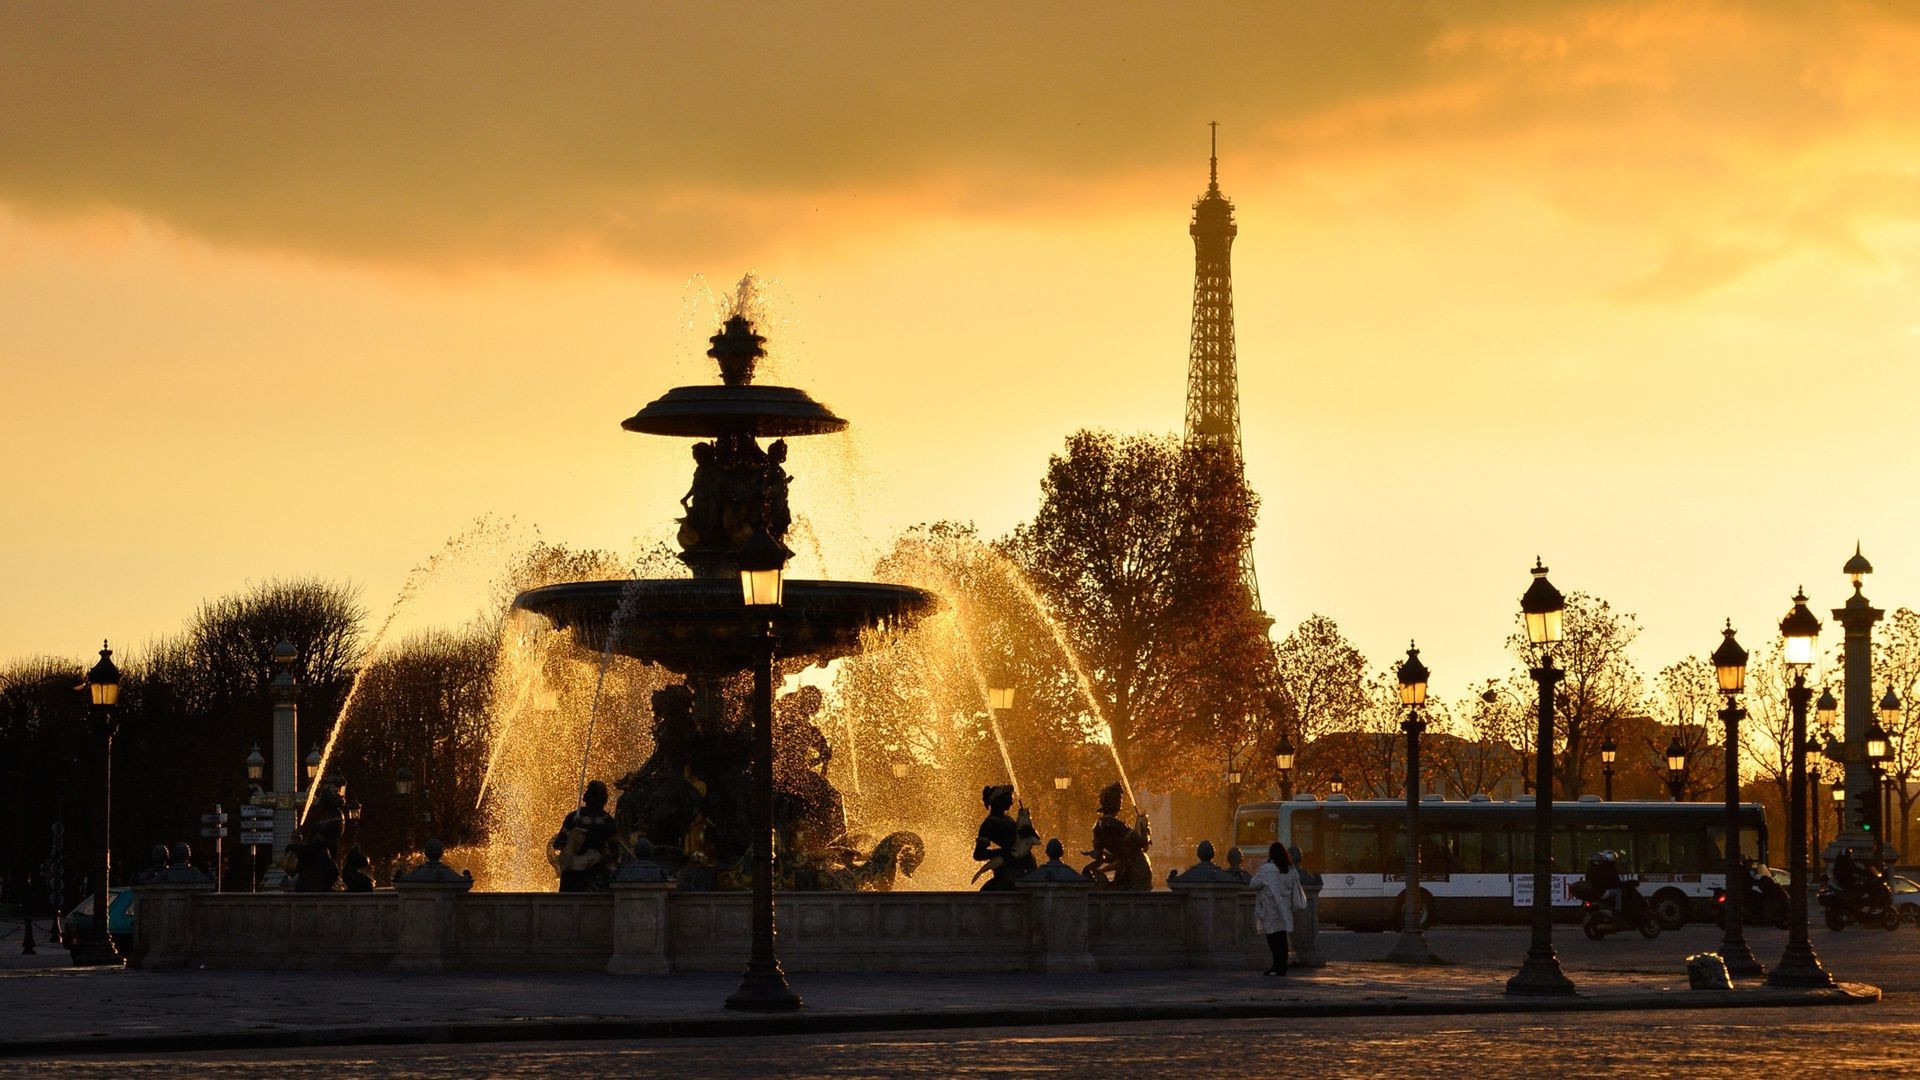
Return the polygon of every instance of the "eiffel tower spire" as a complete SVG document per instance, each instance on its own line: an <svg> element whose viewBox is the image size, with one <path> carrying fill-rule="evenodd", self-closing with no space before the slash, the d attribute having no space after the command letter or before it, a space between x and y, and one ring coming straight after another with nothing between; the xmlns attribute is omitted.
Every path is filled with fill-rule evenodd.
<svg viewBox="0 0 1920 1080"><path fill-rule="evenodd" d="M1217 122L1211 123L1209 187L1194 205L1190 231L1195 247L1196 265L1187 392L1185 438L1188 443L1218 447L1229 452L1237 466L1242 463L1231 272L1231 247L1237 232L1232 203L1222 194L1218 184ZM1242 578L1255 612L1263 614L1251 546L1241 551Z"/></svg>

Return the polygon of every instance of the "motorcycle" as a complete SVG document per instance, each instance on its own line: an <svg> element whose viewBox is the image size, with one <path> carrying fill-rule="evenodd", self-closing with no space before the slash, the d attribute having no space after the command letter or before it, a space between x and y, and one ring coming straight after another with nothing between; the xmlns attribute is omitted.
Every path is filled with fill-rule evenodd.
<svg viewBox="0 0 1920 1080"><path fill-rule="evenodd" d="M1660 920L1632 882L1621 882L1618 909L1605 902L1589 882L1583 879L1570 890L1583 901L1584 913L1582 925L1583 931L1589 939L1597 941L1612 933L1634 929L1647 939L1657 938L1661 931Z"/></svg>
<svg viewBox="0 0 1920 1080"><path fill-rule="evenodd" d="M1764 867L1749 870L1749 881L1743 893L1742 921L1745 926L1770 926L1782 929L1788 928L1790 921L1790 905L1787 893ZM1725 889L1716 889L1714 893L1716 920L1724 927L1727 898Z"/></svg>
<svg viewBox="0 0 1920 1080"><path fill-rule="evenodd" d="M1901 912L1892 902L1890 889L1883 883L1870 883L1852 890L1845 890L1830 882L1821 886L1816 898L1822 908L1828 929L1838 932L1855 923L1865 927L1878 927L1890 932L1901 925Z"/></svg>

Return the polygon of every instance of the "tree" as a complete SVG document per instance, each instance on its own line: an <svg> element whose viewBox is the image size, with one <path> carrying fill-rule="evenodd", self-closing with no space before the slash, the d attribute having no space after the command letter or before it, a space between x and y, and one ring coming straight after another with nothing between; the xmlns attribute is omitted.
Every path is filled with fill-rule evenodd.
<svg viewBox="0 0 1920 1080"><path fill-rule="evenodd" d="M1605 600L1576 592L1566 594L1562 641L1551 647L1551 657L1564 674L1556 689L1555 735L1560 754L1555 770L1561 798L1576 798L1584 792L1586 774L1598 763L1598 746L1608 726L1638 710L1642 697L1642 680L1626 651L1638 635L1637 619L1631 614L1614 612ZM1521 627L1509 640L1510 651L1531 667L1536 650Z"/></svg>
<svg viewBox="0 0 1920 1080"><path fill-rule="evenodd" d="M1877 689L1893 688L1901 704L1900 714L1892 726L1880 721L1889 733L1889 756L1885 764L1886 780L1899 816L1898 852L1909 852L1915 801L1920 801L1920 791L1913 782L1920 777L1920 613L1904 607L1893 612L1875 649L1875 680Z"/></svg>
<svg viewBox="0 0 1920 1080"><path fill-rule="evenodd" d="M1272 730L1266 731L1268 748L1283 735L1298 749L1295 783L1308 788L1328 777L1335 768L1318 760L1323 751L1317 747L1325 734L1352 728L1372 705L1374 690L1369 684L1366 657L1345 637L1333 619L1316 613L1304 620L1274 648L1274 702L1268 713ZM1270 752L1260 758L1265 768L1273 767Z"/></svg>
<svg viewBox="0 0 1920 1080"><path fill-rule="evenodd" d="M1065 452L1050 459L1036 517L1016 530L1005 546L1043 597L1084 666L1122 763L1145 779L1170 782L1215 772L1224 753L1216 741L1220 719L1255 715L1272 653L1240 576L1240 553L1254 524L1257 503L1231 454L1162 437L1081 431L1068 438ZM1154 748L1150 756L1135 753L1142 744Z"/></svg>
<svg viewBox="0 0 1920 1080"><path fill-rule="evenodd" d="M1649 713L1658 719L1651 732L1641 740L1663 783L1667 772L1666 752L1676 740L1685 754L1684 782L1680 792L1682 801L1714 797L1714 792L1724 792L1724 744L1715 743L1713 736L1721 701L1716 673L1712 663L1699 657L1691 657L1663 668L1655 680L1655 692L1649 704Z"/></svg>
<svg viewBox="0 0 1920 1080"><path fill-rule="evenodd" d="M1482 792L1495 796L1518 793L1520 758L1509 738L1511 727L1510 710L1498 707L1508 702L1497 694L1492 702L1477 695L1463 722L1455 721L1453 733L1431 741L1432 772L1439 782L1460 797Z"/></svg>

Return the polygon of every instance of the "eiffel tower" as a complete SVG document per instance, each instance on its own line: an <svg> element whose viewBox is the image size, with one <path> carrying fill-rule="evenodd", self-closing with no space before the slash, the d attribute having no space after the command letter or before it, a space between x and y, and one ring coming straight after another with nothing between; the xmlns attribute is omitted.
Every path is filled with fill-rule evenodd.
<svg viewBox="0 0 1920 1080"><path fill-rule="evenodd" d="M1237 234L1232 202L1223 195L1218 184L1217 149L1217 122L1210 123L1210 176L1207 190L1194 205L1190 231L1194 241L1196 265L1186 406L1185 437L1188 444L1218 447L1230 453L1237 466L1242 463L1231 272L1231 246ZM1262 607L1250 540L1240 557L1242 579L1256 616L1270 625Z"/></svg>

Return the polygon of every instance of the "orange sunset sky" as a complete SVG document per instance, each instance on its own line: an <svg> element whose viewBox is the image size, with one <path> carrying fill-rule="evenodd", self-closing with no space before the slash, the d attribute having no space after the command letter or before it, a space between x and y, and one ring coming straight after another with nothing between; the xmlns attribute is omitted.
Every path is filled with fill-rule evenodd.
<svg viewBox="0 0 1920 1080"><path fill-rule="evenodd" d="M1247 472L1264 501L1255 557L1279 633L1315 610L1335 617L1378 666L1417 635L1443 694L1509 667L1501 647L1536 552L1563 589L1594 592L1641 617L1643 671L1712 647L1725 615L1759 646L1804 580L1822 614L1846 595L1839 568L1858 537L1879 569L1867 592L1881 606L1920 605L1914 404L1920 393L1920 3L1565 2L1205 5L12 3L0 9L1 658L139 643L177 628L202 599L266 577L310 573L359 582L377 623L407 573L483 513L512 518L550 540L625 550L666 537L689 471L684 443L625 435L617 422L675 383L711 380L700 279L723 291L748 268L767 277L777 371L854 421L853 436L794 447L795 508L818 523L833 576L854 576L897 529L928 519L969 519L996 536L1033 512L1045 459L1075 427L1174 432L1181 425L1193 270L1187 216L1206 179L1207 121L1220 121L1222 186L1239 208L1234 267Z"/></svg>

